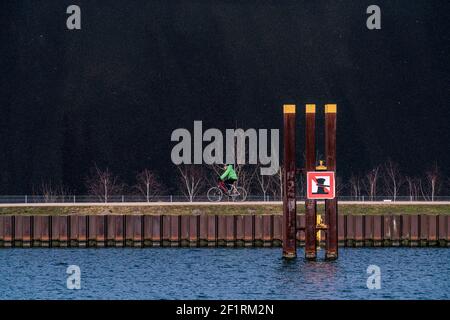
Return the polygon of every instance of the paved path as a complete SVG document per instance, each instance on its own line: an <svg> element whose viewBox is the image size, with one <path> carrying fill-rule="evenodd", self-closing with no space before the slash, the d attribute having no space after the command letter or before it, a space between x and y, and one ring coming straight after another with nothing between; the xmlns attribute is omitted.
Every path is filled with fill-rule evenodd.
<svg viewBox="0 0 450 320"><path fill-rule="evenodd" d="M117 206L192 206L222 206L226 205L237 206L249 206L256 205L254 206L271 205L281 205L282 201L272 201L268 202L258 201L248 201L244 202L152 202L148 203L144 202L122 202L100 203L1 203L0 207L63 207L61 206L70 207L85 207L94 206L99 207L106 206L110 207ZM360 205L450 205L450 201L429 202L423 201L412 202L408 201L398 201L394 202L382 201L367 202L345 201L340 201L339 204ZM304 201L298 201L297 205L303 205ZM321 204L321 201L317 202Z"/></svg>

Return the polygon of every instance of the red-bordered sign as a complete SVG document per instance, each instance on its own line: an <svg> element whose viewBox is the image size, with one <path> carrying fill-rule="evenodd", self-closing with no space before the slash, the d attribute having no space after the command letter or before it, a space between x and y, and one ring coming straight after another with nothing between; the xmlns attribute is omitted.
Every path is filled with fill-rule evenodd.
<svg viewBox="0 0 450 320"><path fill-rule="evenodd" d="M335 199L335 175L333 171L311 171L307 173L307 199Z"/></svg>

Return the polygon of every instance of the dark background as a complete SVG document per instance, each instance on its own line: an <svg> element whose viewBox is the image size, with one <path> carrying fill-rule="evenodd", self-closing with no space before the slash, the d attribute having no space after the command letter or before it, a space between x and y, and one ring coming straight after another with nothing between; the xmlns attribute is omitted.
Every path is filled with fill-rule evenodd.
<svg viewBox="0 0 450 320"><path fill-rule="evenodd" d="M281 128L282 103L296 103L302 111L304 103L338 103L338 171L344 177L365 171L389 158L399 163L405 174L420 175L436 161L445 174L449 174L450 149L449 128L450 76L449 1L380 1L84 1L17 1L1 1L0 95L0 194L21 194L31 192L33 186L44 181L64 184L79 193L85 192L84 181L92 166L106 167L130 184L140 169L147 168L157 171L167 185L173 186L176 173L170 159L171 131L184 126L192 131L194 120L203 120L205 128ZM66 29L66 9L71 3L81 6L82 30L70 31ZM380 5L382 12L382 29L371 31L366 28L366 8L371 4ZM303 118L299 116L299 149L303 146Z"/></svg>

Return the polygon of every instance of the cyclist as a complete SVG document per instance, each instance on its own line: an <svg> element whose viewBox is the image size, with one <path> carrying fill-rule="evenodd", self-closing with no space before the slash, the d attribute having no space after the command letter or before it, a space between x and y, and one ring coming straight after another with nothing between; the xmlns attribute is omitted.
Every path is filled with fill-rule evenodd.
<svg viewBox="0 0 450 320"><path fill-rule="evenodd" d="M231 164L227 164L222 168L225 170L223 174L220 176L220 180L224 183L228 192L228 194L231 190L234 183L235 182L238 180L238 177L236 173L233 168L233 165Z"/></svg>

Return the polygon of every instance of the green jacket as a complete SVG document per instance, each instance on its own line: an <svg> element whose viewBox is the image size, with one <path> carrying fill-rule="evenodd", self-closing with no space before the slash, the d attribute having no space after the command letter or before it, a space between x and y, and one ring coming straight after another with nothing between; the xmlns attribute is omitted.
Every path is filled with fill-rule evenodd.
<svg viewBox="0 0 450 320"><path fill-rule="evenodd" d="M238 178L236 172L234 170L232 165L228 165L226 170L225 171L220 177L220 178L222 181L230 179L237 180Z"/></svg>

